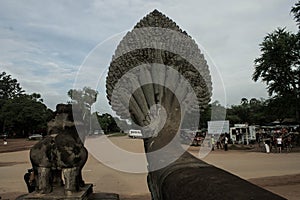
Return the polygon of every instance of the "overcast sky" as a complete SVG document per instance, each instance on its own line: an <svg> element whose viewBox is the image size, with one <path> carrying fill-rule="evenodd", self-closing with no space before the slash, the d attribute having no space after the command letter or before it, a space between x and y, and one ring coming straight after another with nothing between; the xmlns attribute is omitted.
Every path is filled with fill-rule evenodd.
<svg viewBox="0 0 300 200"><path fill-rule="evenodd" d="M267 98L266 85L260 82L254 83L251 78L254 69L253 60L260 55L259 45L267 34L279 27L284 27L293 32L297 30L296 25L290 12L291 8L298 0L168 0L79 0L75 1L67 0L28 0L24 1L8 0L0 0L0 71L4 71L10 74L19 81L28 94L34 92L41 94L47 106L54 110L56 103L68 102L67 91L79 85L89 86L99 91L99 98L95 106L99 112L109 112L105 91L105 75L114 50L126 32L132 29L135 24L148 13L156 9L162 12L172 19L196 41L209 63L213 81L213 100L219 100L223 105L228 106L240 103L241 98ZM84 73L85 81L81 79Z"/></svg>

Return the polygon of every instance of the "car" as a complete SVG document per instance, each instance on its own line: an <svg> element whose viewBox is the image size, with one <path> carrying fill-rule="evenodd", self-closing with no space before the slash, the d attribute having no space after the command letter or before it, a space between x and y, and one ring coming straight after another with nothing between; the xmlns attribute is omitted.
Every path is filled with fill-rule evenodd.
<svg viewBox="0 0 300 200"><path fill-rule="evenodd" d="M40 140L44 137L40 134L34 134L32 135L31 135L27 138L30 140Z"/></svg>
<svg viewBox="0 0 300 200"><path fill-rule="evenodd" d="M5 133L0 135L0 139L4 139L8 138L8 134Z"/></svg>
<svg viewBox="0 0 300 200"><path fill-rule="evenodd" d="M197 131L193 134L195 135L192 143L192 146L201 146L202 143L205 137L204 133L201 132L201 131Z"/></svg>
<svg viewBox="0 0 300 200"><path fill-rule="evenodd" d="M104 131L102 130L95 130L94 133L94 135L99 135L99 134L103 135L104 133Z"/></svg>
<svg viewBox="0 0 300 200"><path fill-rule="evenodd" d="M132 130L129 130L128 136L134 138L142 138L143 136L141 130L136 130L130 129Z"/></svg>

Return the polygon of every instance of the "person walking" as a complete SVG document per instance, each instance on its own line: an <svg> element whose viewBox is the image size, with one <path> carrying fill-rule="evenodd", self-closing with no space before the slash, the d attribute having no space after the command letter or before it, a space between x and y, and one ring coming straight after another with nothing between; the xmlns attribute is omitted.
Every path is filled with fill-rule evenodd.
<svg viewBox="0 0 300 200"><path fill-rule="evenodd" d="M212 135L211 138L212 151L214 151L215 143L214 135Z"/></svg>
<svg viewBox="0 0 300 200"><path fill-rule="evenodd" d="M228 138L226 134L225 133L224 144L224 150L227 151L228 151Z"/></svg>
<svg viewBox="0 0 300 200"><path fill-rule="evenodd" d="M270 152L270 145L271 143L270 138L268 138L264 141L266 152L267 153L269 154Z"/></svg>
<svg viewBox="0 0 300 200"><path fill-rule="evenodd" d="M5 136L3 139L3 144L6 145L8 144L7 139Z"/></svg>
<svg viewBox="0 0 300 200"><path fill-rule="evenodd" d="M276 139L277 143L278 152L281 153L282 149L282 136L281 135Z"/></svg>
<svg viewBox="0 0 300 200"><path fill-rule="evenodd" d="M222 140L223 140L222 136L220 136L217 141L217 149L222 149L223 148L222 144Z"/></svg>

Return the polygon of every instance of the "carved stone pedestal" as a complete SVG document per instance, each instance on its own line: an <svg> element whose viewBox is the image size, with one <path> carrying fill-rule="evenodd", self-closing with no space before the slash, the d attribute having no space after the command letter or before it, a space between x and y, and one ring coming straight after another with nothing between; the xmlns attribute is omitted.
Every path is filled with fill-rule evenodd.
<svg viewBox="0 0 300 200"><path fill-rule="evenodd" d="M17 199L20 200L58 200L56 199L63 200L86 200L90 199L91 194L93 193L93 188L92 190L93 185L91 184L87 184L83 187L79 189L81 190L77 192L75 192L72 194L66 195L64 192L64 188L62 187L54 188L52 193L46 194L40 194L36 192L30 193L20 198Z"/></svg>

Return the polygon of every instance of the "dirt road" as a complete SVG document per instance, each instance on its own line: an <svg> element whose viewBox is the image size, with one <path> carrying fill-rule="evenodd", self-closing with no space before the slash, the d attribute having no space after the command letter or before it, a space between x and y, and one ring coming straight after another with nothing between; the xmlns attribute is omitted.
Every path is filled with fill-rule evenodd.
<svg viewBox="0 0 300 200"><path fill-rule="evenodd" d="M300 153L267 154L263 153L239 151L231 151L225 152L221 150L217 150L210 153L204 160L209 163L226 170L276 193L292 200L300 199ZM94 192L111 192L120 194L122 199L140 199L150 199L146 181L146 173L136 174L121 172L110 168L101 163L90 154L89 158L83 170L83 175L86 182L94 184ZM31 167L29 160L29 150L14 152L0 153L0 196L4 199L13 199L18 196L27 192L23 178L23 176L27 169ZM143 152L143 145L141 140L137 139L130 139L126 137L114 137L109 139L113 144L127 151L138 153ZM191 153L197 156L199 150L196 146L190 149ZM115 159L113 164L118 164ZM26 141L22 141L27 145Z"/></svg>

